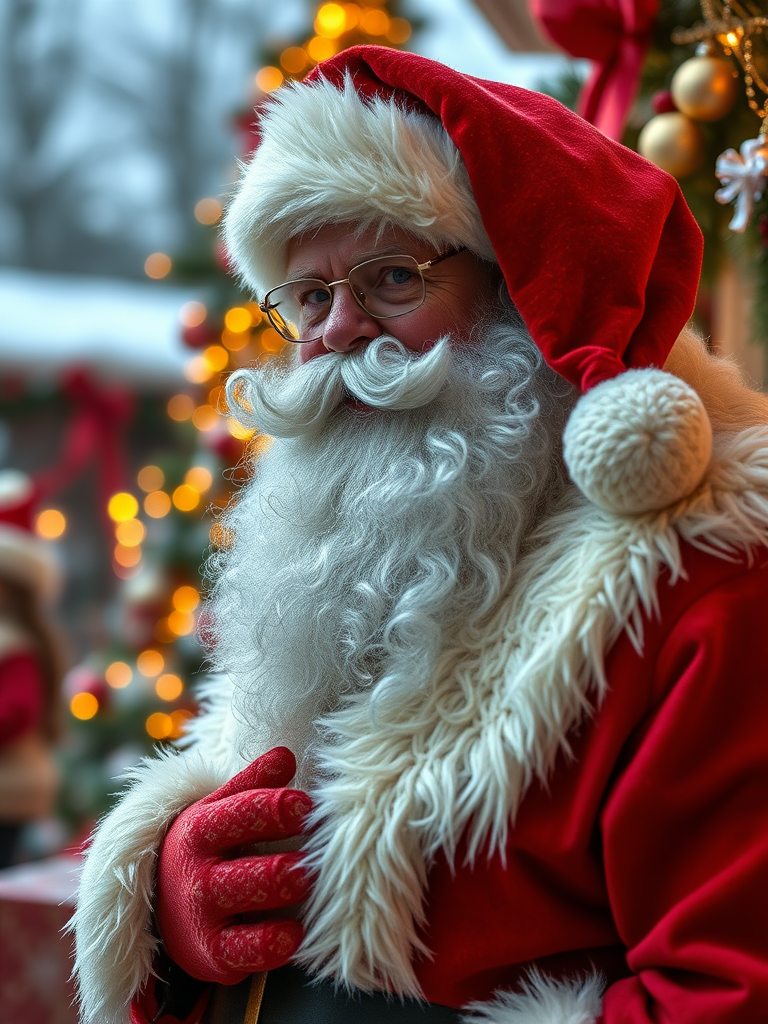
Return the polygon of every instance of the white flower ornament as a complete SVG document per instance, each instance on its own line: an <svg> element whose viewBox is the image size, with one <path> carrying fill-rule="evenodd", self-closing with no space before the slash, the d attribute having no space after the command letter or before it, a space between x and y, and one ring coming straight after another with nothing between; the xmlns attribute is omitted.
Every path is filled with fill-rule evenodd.
<svg viewBox="0 0 768 1024"><path fill-rule="evenodd" d="M716 200L724 204L735 200L735 213L729 225L730 229L736 232L743 232L753 213L755 204L761 197L766 184L766 177L768 173L768 147L764 138L747 140L741 145L739 154L733 149L728 149L717 158L715 173L724 186L715 192Z"/></svg>

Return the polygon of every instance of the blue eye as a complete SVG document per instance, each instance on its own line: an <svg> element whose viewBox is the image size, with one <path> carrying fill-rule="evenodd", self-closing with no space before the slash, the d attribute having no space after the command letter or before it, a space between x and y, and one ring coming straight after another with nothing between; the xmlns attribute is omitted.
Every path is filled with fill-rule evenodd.
<svg viewBox="0 0 768 1024"><path fill-rule="evenodd" d="M395 267L390 271L392 282L396 284L407 284L413 279L413 272L404 267Z"/></svg>
<svg viewBox="0 0 768 1024"><path fill-rule="evenodd" d="M302 306L315 306L324 304L330 302L331 294L327 289L316 288L304 293L300 297L300 302Z"/></svg>

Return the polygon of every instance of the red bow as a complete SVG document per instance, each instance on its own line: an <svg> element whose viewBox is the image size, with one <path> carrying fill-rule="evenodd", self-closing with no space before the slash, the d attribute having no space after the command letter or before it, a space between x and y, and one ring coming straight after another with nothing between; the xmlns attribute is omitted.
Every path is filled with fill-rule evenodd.
<svg viewBox="0 0 768 1024"><path fill-rule="evenodd" d="M659 0L531 0L531 11L549 37L560 47L573 56L591 60L595 66L580 95L578 113L609 137L621 141L625 124L637 92L643 61L651 40L653 24L658 13Z"/></svg>

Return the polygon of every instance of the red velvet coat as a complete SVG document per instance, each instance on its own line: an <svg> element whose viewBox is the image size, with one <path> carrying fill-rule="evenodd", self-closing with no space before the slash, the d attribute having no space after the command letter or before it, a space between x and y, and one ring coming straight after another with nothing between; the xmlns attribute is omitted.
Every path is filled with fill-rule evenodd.
<svg viewBox="0 0 768 1024"><path fill-rule="evenodd" d="M562 754L548 791L537 784L526 794L506 848L506 865L498 855L467 867L459 851L455 873L440 856L429 874L426 941L435 959L420 964L417 975L429 1000L458 1007L511 987L532 964L555 977L601 970L608 981L600 1024L753 1024L768 1019L768 555L761 550L752 569L688 548L683 558L690 580L659 584L660 616L647 630L642 658L623 635L606 662L610 689L599 711L574 736L572 762Z"/></svg>

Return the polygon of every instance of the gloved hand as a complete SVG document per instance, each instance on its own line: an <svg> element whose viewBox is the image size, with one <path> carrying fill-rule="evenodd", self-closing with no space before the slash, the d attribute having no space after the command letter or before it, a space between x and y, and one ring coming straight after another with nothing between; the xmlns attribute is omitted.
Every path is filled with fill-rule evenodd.
<svg viewBox="0 0 768 1024"><path fill-rule="evenodd" d="M298 835L312 803L306 794L285 787L295 773L295 758L287 748L276 748L263 755L211 795L187 807L170 826L160 853L158 871L157 925L169 956L188 974L203 981L234 985L253 972L274 969L287 963L303 937L302 925L289 917L269 916L257 923L243 923L237 916L254 911L275 911L298 903L307 896L308 876L299 865L301 853L278 853L264 856L238 855L237 848L250 843L278 840Z"/></svg>

